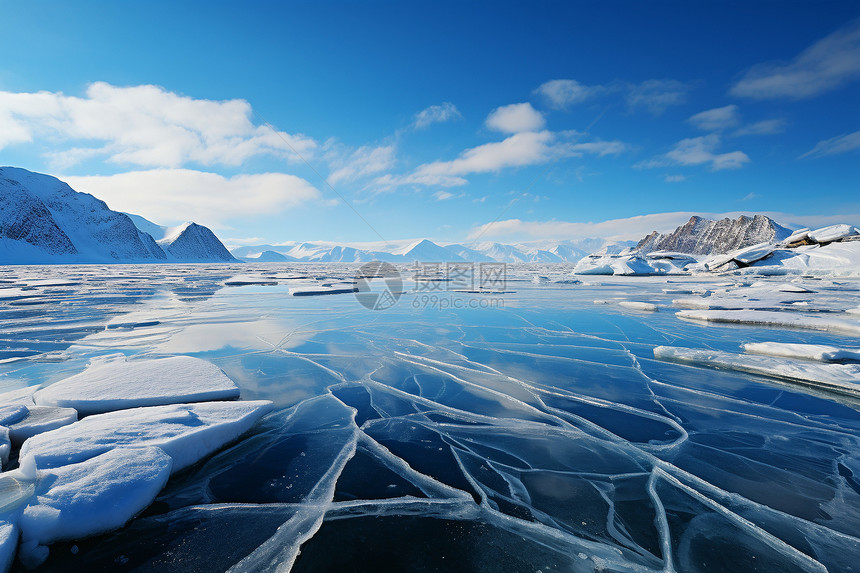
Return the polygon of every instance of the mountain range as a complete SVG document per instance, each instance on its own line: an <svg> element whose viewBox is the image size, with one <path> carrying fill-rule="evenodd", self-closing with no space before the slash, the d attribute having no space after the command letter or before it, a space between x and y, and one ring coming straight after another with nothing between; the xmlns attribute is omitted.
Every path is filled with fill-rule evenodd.
<svg viewBox="0 0 860 573"><path fill-rule="evenodd" d="M236 261L209 228L190 222L170 229L156 225L142 218L111 210L104 202L87 193L78 192L57 178L12 167L0 167L0 264L92 263L115 262L142 263Z"/></svg>

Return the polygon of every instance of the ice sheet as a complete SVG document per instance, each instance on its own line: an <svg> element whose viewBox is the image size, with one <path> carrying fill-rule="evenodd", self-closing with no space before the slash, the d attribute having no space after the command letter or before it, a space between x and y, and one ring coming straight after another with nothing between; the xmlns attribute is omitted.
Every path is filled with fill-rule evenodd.
<svg viewBox="0 0 860 573"><path fill-rule="evenodd" d="M748 310L686 310L676 313L677 317L686 319L713 322L765 326L779 328L792 328L839 333L854 336L860 336L860 320L843 319L770 311Z"/></svg>
<svg viewBox="0 0 860 573"><path fill-rule="evenodd" d="M239 397L239 388L215 365L204 360L187 356L177 356L153 360L123 360L101 361L91 364L82 372L53 384L36 392L34 398L36 404L44 406L59 406L73 408L83 415L93 414L135 407L218 400L231 400Z"/></svg>

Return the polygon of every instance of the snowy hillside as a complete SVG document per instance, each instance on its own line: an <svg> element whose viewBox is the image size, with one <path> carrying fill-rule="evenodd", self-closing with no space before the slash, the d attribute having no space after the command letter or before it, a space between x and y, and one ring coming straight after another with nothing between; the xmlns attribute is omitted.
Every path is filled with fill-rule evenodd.
<svg viewBox="0 0 860 573"><path fill-rule="evenodd" d="M225 261L234 259L209 229L191 223L174 237L165 238L159 226L140 217L113 211L102 201L89 194L77 192L57 178L12 167L1 167L0 175L0 264L89 263L118 262Z"/></svg>
<svg viewBox="0 0 860 573"><path fill-rule="evenodd" d="M57 178L11 167L2 167L0 171L0 195L4 199L0 204L0 263L115 262L121 261L150 262L166 259L165 254L155 246L152 238L141 234L128 216L109 209L105 203L88 194L77 192Z"/></svg>

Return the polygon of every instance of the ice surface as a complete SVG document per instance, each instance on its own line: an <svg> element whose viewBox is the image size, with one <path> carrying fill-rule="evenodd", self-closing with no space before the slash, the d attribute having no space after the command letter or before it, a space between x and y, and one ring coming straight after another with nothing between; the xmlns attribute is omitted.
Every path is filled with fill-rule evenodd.
<svg viewBox="0 0 860 573"><path fill-rule="evenodd" d="M158 446L173 458L173 472L178 471L195 463L246 432L258 419L273 407L270 401L249 401L245 402L213 402L144 407L90 416L76 423L35 436L24 443L20 453L21 460L31 456L39 469L54 468L84 461L118 447L127 446Z"/></svg>
<svg viewBox="0 0 860 573"><path fill-rule="evenodd" d="M776 378L794 381L860 398L860 365L850 364L824 364L773 357L754 356L711 350L659 346L654 348L654 356L659 359L730 369Z"/></svg>
<svg viewBox="0 0 860 573"><path fill-rule="evenodd" d="M839 348L834 346L810 344L770 342L760 342L758 343L749 343L742 345L746 353L754 354L828 362L851 360L860 362L860 348Z"/></svg>
<svg viewBox="0 0 860 573"><path fill-rule="evenodd" d="M0 363L0 389L49 384L80 373L92 359L122 352L132 363L153 355L185 353L210 360L236 382L245 398L274 400L277 409L242 439L173 476L148 510L117 532L55 543L40 570L293 571L368 569L507 571L851 571L860 558L860 418L857 398L786 379L738 371L738 360L775 360L808 367L853 365L741 354L742 344L763 343L820 345L846 350L859 345L839 331L679 320L673 312L630 312L619 301L644 302L665 309L681 295L716 308L770 312L784 319L854 320L844 309L858 307L859 281L809 275L773 278L750 274L757 264L781 264L777 255L725 275L606 277L571 287L554 282L570 278L570 265L536 264L509 265L504 308L415 309L408 295L387 311L367 311L350 296L291 297L290 285L326 289L352 280L356 265L295 264L254 265L253 274L277 278L279 285L224 287L227 279L250 270L239 265L181 266L158 272L128 266L0 269L0 284L43 284L27 302L0 299L0 350L17 361ZM46 462L91 461L117 447L157 447L148 427L153 421L167 454L190 451L217 416L156 406L98 415L27 440L37 445L51 433L62 439L44 451ZM731 353L732 364L685 364L653 358L656 345ZM13 469L0 475L19 494L9 512L20 511L33 496L34 480ZM795 256L850 246L854 242L795 248ZM21 546L24 557L38 561L47 549L35 542ZM26 445L22 463L33 467L38 449ZM137 412L161 409L164 415L136 419ZM403 266L404 290L412 289L410 268ZM113 415L118 422L75 429ZM469 298L439 283L445 297ZM105 329L106 324L153 325Z"/></svg>
<svg viewBox="0 0 860 573"><path fill-rule="evenodd" d="M102 361L91 364L82 372L37 391L33 397L38 405L73 407L83 415L93 414L134 407L217 400L232 400L239 397L239 388L214 364L201 359L185 356L177 356L155 360Z"/></svg>
<svg viewBox="0 0 860 573"><path fill-rule="evenodd" d="M78 539L119 528L148 506L166 483L171 473L172 459L158 447L116 448L85 461L56 468L38 471L35 487L36 499L24 509L19 521L23 542L35 542L39 545L47 545L57 541Z"/></svg>
<svg viewBox="0 0 860 573"><path fill-rule="evenodd" d="M11 451L11 440L9 434L9 429L3 426L0 426L0 472L8 462Z"/></svg>
<svg viewBox="0 0 860 573"><path fill-rule="evenodd" d="M622 307L636 310L649 311L656 311L658 308L656 304L638 301L621 301L617 304Z"/></svg>

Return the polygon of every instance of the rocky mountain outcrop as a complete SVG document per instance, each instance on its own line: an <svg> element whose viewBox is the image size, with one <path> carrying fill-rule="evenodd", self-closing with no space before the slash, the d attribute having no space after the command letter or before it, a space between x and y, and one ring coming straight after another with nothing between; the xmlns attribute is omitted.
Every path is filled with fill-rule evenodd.
<svg viewBox="0 0 860 573"><path fill-rule="evenodd" d="M696 216L692 216L689 221L668 235L660 234L655 231L645 237L636 245L635 250L642 254L657 251L667 251L703 255L727 253L734 250L762 243L779 241L789 236L792 232L763 215L757 215L753 217L741 216L734 220L727 218L717 221L711 220Z"/></svg>

